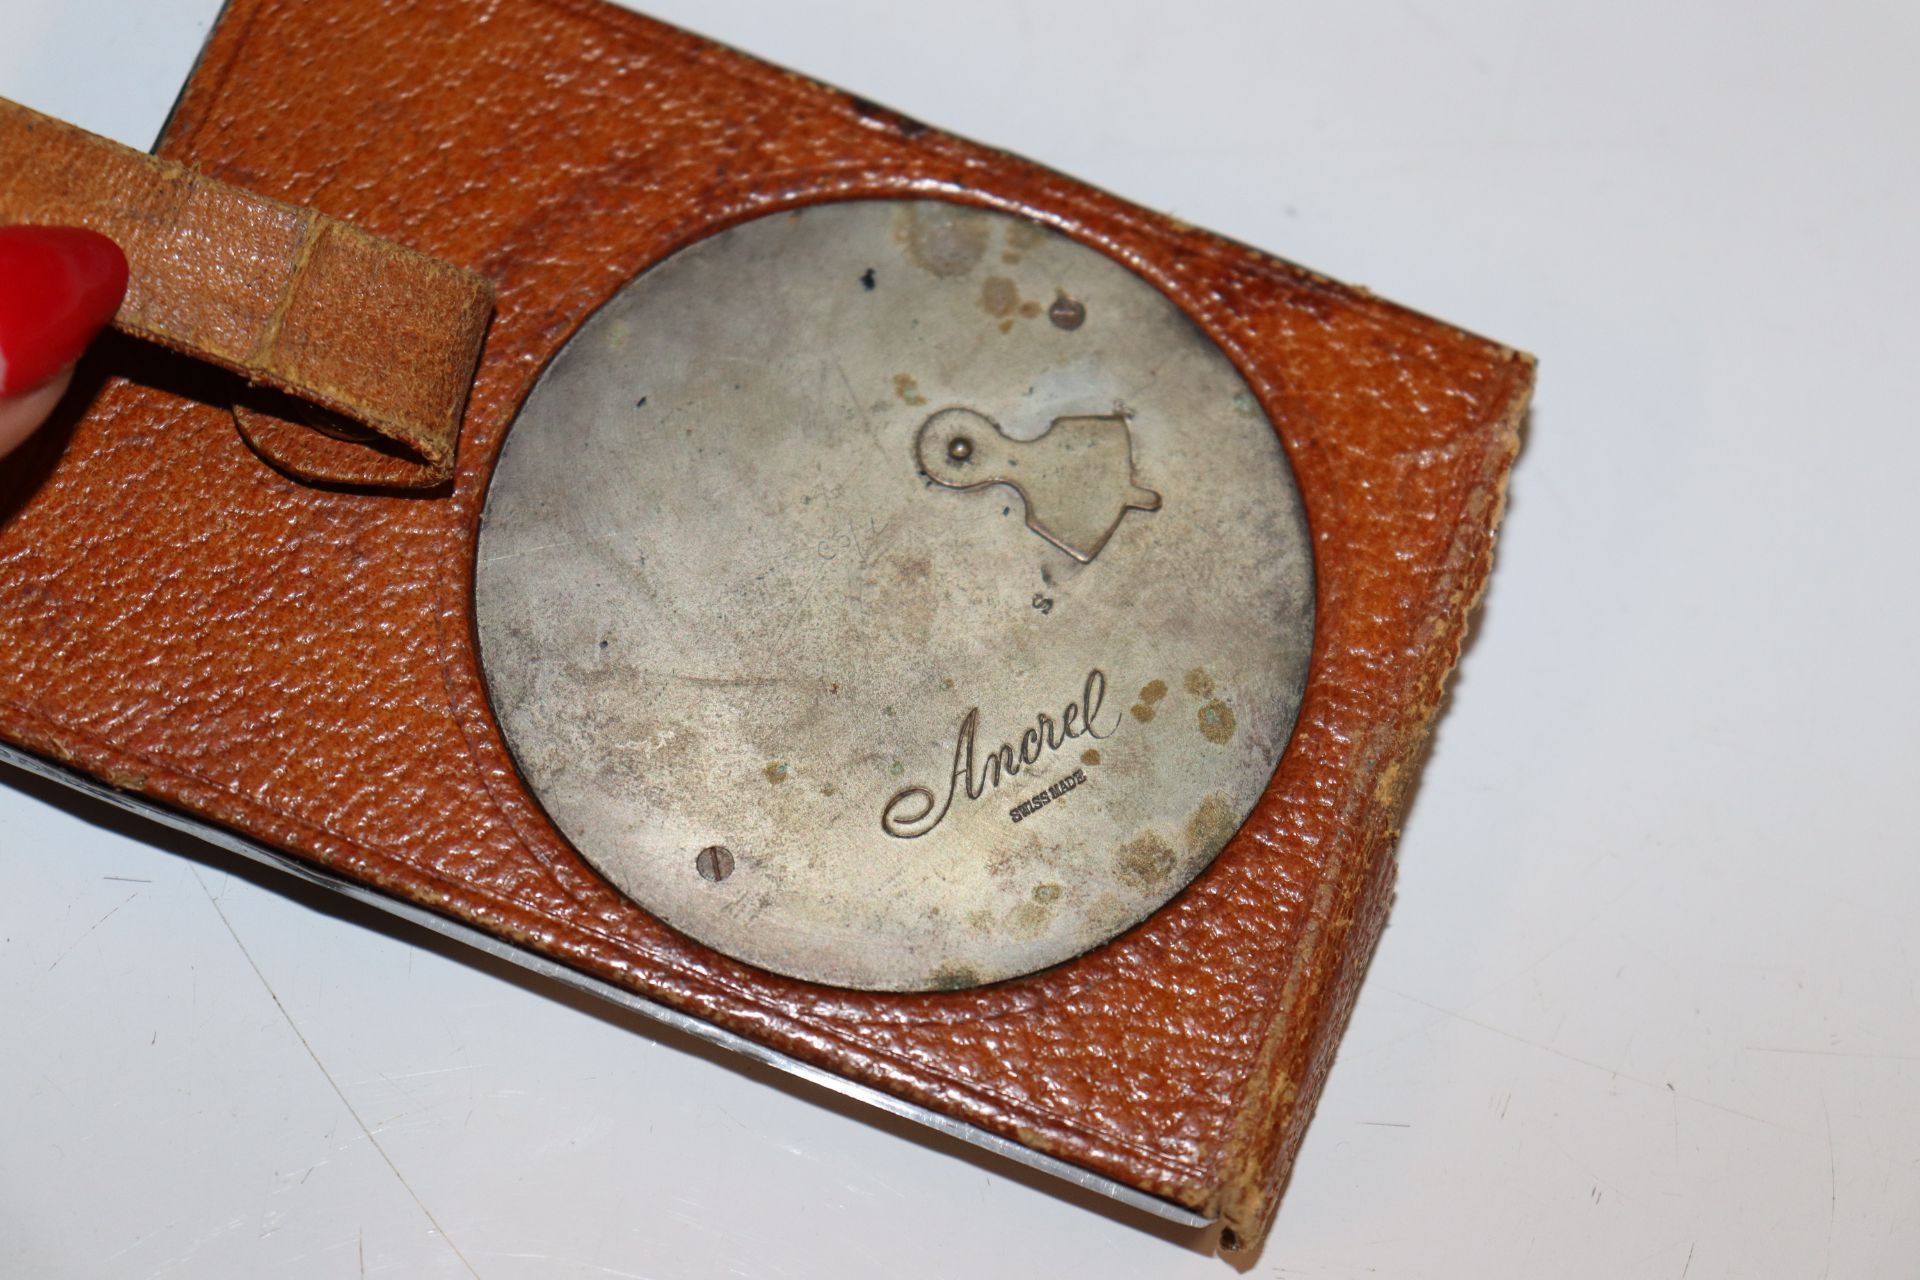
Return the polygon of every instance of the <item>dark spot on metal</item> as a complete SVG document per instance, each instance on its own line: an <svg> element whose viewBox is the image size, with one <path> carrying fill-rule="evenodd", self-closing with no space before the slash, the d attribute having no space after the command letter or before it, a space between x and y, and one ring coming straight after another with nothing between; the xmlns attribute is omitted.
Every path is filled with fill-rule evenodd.
<svg viewBox="0 0 1920 1280"><path fill-rule="evenodd" d="M601 639L598 643L598 647L603 650L609 648L609 641L606 639Z"/></svg>
<svg viewBox="0 0 1920 1280"><path fill-rule="evenodd" d="M986 251L990 222L983 212L937 202L909 205L905 213L905 238L908 257L916 265L938 277L947 278L965 275L979 263Z"/></svg>
<svg viewBox="0 0 1920 1280"><path fill-rule="evenodd" d="M1010 250L1016 252L1023 252L1038 245L1045 238L1045 230L1036 224L1025 221L1013 221L1007 225L1006 240Z"/></svg>
<svg viewBox="0 0 1920 1280"><path fill-rule="evenodd" d="M1051 921L1051 911L1046 904L1036 901L1031 901L1019 905L1009 912L1006 921L1006 932L1017 940L1030 941L1044 934Z"/></svg>
<svg viewBox="0 0 1920 1280"><path fill-rule="evenodd" d="M894 376L894 388L896 396L905 404L913 406L923 405L927 403L925 396L919 391L915 377L906 373L901 373Z"/></svg>
<svg viewBox="0 0 1920 1280"><path fill-rule="evenodd" d="M1102 757L1098 749L1090 748L1082 752L1080 759L1084 765L1095 766L1101 763Z"/></svg>
<svg viewBox="0 0 1920 1280"><path fill-rule="evenodd" d="M1161 836L1149 831L1122 845L1114 854L1115 872L1118 878L1133 888L1144 891L1153 889L1163 882L1171 872L1177 860L1175 852Z"/></svg>
<svg viewBox="0 0 1920 1280"><path fill-rule="evenodd" d="M1018 309L1021 316L1029 319L1037 317L1042 311L1038 302L1031 300L1023 300L1020 304Z"/></svg>
<svg viewBox="0 0 1920 1280"><path fill-rule="evenodd" d="M1217 744L1224 744L1232 738L1236 728L1236 720L1230 708L1223 701L1213 700L1198 710L1198 720L1200 731L1208 740Z"/></svg>
<svg viewBox="0 0 1920 1280"><path fill-rule="evenodd" d="M1048 310L1049 319L1057 328L1067 331L1077 330L1086 320L1086 309L1083 303L1063 293L1057 297Z"/></svg>
<svg viewBox="0 0 1920 1280"><path fill-rule="evenodd" d="M1045 883L1035 886L1032 892L1032 897L1036 902L1045 903L1050 903L1058 900L1062 893L1062 887L1055 883Z"/></svg>
<svg viewBox="0 0 1920 1280"><path fill-rule="evenodd" d="M642 408L648 403L648 397L643 395L635 403L635 408Z"/></svg>
<svg viewBox="0 0 1920 1280"><path fill-rule="evenodd" d="M1014 281L1004 276L991 276L983 282L979 304L986 313L997 318L1008 318L1018 309L1020 302L1018 289Z"/></svg>
<svg viewBox="0 0 1920 1280"><path fill-rule="evenodd" d="M955 436L949 443L946 451L949 458L955 461L963 462L969 459L975 450L970 438L963 436Z"/></svg>
<svg viewBox="0 0 1920 1280"><path fill-rule="evenodd" d="M929 555L904 554L890 564L895 580L904 583L922 582L932 574L933 560Z"/></svg>
<svg viewBox="0 0 1920 1280"><path fill-rule="evenodd" d="M876 273L874 268L868 267L858 279L865 290L870 291L876 289Z"/></svg>
<svg viewBox="0 0 1920 1280"><path fill-rule="evenodd" d="M1189 817L1185 825L1185 839L1187 851L1191 858L1211 857L1222 848L1239 826L1231 801L1225 794L1216 792L1209 795Z"/></svg>
<svg viewBox="0 0 1920 1280"><path fill-rule="evenodd" d="M726 880L733 872L735 865L734 855L724 846L714 845L703 848L696 856L695 865L699 874L709 882L717 883Z"/></svg>
<svg viewBox="0 0 1920 1280"><path fill-rule="evenodd" d="M1151 681L1141 689L1139 697L1141 701L1150 705L1155 704L1164 697L1167 691L1167 687L1164 681L1157 679Z"/></svg>
<svg viewBox="0 0 1920 1280"><path fill-rule="evenodd" d="M1143 702L1134 704L1130 709L1130 714L1141 723L1151 722L1155 715L1155 708L1151 705Z"/></svg>
<svg viewBox="0 0 1920 1280"><path fill-rule="evenodd" d="M1210 698L1215 690L1214 682L1208 673L1198 667L1187 672L1184 683L1188 692L1201 698Z"/></svg>
<svg viewBox="0 0 1920 1280"><path fill-rule="evenodd" d="M780 784L787 780L788 774L788 767L785 761L774 761L767 764L762 772L770 784Z"/></svg>
<svg viewBox="0 0 1920 1280"><path fill-rule="evenodd" d="M980 980L976 971L968 967L950 965L935 971L930 978L930 985L934 990L947 991L965 990L980 985Z"/></svg>

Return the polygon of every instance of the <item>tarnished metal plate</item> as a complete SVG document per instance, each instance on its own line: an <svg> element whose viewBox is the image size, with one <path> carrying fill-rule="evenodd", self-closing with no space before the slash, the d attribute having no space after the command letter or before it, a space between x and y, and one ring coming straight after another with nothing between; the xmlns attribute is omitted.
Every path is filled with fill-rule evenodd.
<svg viewBox="0 0 1920 1280"><path fill-rule="evenodd" d="M933 201L846 202L763 218L700 242L642 274L588 321L537 383L506 442L489 492L478 552L476 607L482 657L498 720L527 783L580 853L641 906L710 947L766 969L823 983L882 990L951 989L1006 979L1068 959L1115 936L1165 903L1209 863L1257 802L1292 731L1313 636L1311 553L1299 495L1272 427L1231 363L1164 295L1106 256L1023 220Z"/></svg>

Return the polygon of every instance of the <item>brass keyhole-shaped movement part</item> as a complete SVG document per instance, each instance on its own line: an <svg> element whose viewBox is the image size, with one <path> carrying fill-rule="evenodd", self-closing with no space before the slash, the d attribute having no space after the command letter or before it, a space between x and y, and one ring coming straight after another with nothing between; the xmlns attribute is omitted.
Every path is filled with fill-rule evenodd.
<svg viewBox="0 0 1920 1280"><path fill-rule="evenodd" d="M918 463L929 478L946 487L964 491L1002 483L1018 492L1024 505L1026 524L1031 530L1084 564L1092 561L1110 539L1128 510L1157 511L1162 506L1161 494L1136 484L1128 419L1124 414L1055 417L1045 433L1030 441L1011 440L989 417L968 408L946 408L932 415L921 428L917 446Z"/></svg>

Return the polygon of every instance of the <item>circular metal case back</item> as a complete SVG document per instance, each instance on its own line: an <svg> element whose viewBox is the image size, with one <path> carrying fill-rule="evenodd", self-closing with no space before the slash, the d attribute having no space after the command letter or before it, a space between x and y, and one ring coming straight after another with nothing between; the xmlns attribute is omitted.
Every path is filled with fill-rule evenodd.
<svg viewBox="0 0 1920 1280"><path fill-rule="evenodd" d="M836 203L754 220L693 245L643 273L586 322L535 386L507 440L489 491L478 548L476 607L483 664L500 726L528 785L581 855L646 910L721 953L799 979L883 991L954 989L1010 978L1075 957L1144 919L1206 867L1262 796L1292 729L1306 678L1313 623L1312 557L1300 497L1275 432L1235 367L1165 296L1112 259L1017 218L931 200Z"/></svg>

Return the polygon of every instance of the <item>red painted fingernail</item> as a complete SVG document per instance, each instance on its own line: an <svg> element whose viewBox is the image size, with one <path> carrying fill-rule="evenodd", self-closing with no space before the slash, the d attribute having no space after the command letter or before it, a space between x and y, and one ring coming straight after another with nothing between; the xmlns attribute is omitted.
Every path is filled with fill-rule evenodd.
<svg viewBox="0 0 1920 1280"><path fill-rule="evenodd" d="M0 226L0 396L17 394L38 387L77 359L91 340L115 316L127 286L128 268L124 254L110 238L82 228L47 226Z"/></svg>

